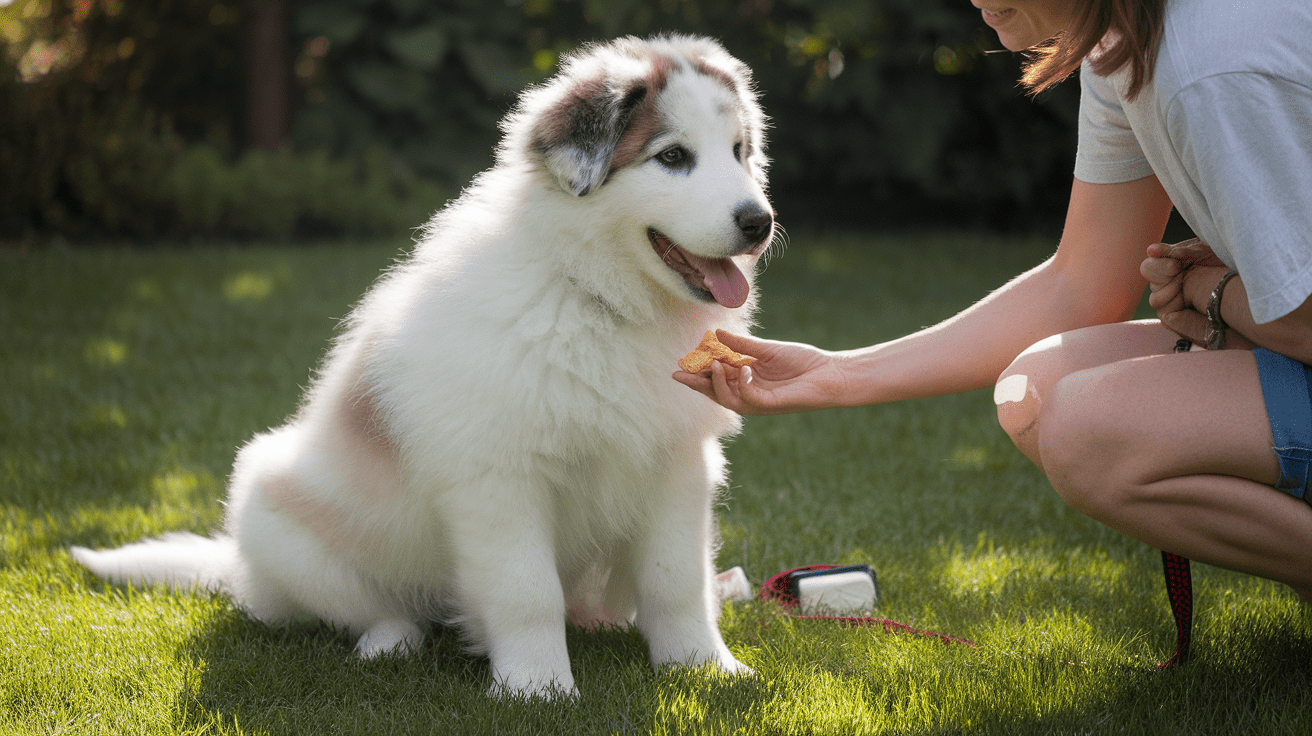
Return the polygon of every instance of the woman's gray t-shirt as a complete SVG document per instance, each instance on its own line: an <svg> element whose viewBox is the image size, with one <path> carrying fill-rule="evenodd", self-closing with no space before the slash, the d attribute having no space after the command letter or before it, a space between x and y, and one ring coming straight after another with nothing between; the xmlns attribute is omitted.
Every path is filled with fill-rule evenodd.
<svg viewBox="0 0 1312 736"><path fill-rule="evenodd" d="M1265 323L1288 314L1312 295L1312 0L1168 0L1165 28L1153 77L1133 101L1125 101L1128 69L1102 78L1091 71L1087 61L1080 72L1082 90L1075 178L1088 183L1120 183L1155 174L1186 222L1226 264L1240 271L1255 321Z"/></svg>

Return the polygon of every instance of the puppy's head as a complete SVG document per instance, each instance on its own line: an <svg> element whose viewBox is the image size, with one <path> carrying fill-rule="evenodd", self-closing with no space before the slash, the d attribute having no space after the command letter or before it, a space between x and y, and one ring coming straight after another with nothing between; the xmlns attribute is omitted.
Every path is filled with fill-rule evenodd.
<svg viewBox="0 0 1312 736"><path fill-rule="evenodd" d="M754 263L774 235L773 213L765 194L767 161L764 150L765 117L758 105L747 67L710 39L675 36L643 40L628 37L605 45L587 46L564 60L556 77L527 92L506 122L502 156L521 155L549 174L554 185L569 195L606 201L604 209L623 219L621 239L642 251L637 257L649 276L677 295L698 302L717 302L732 309L747 302Z"/></svg>

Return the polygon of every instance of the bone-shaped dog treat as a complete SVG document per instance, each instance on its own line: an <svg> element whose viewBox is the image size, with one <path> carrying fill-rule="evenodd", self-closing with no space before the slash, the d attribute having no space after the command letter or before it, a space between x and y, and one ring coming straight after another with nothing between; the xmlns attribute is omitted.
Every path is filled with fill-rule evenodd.
<svg viewBox="0 0 1312 736"><path fill-rule="evenodd" d="M679 367L689 373L697 374L709 372L711 364L717 360L739 368L756 362L756 358L739 354L722 344L718 339L714 331L707 331L698 346L678 362Z"/></svg>

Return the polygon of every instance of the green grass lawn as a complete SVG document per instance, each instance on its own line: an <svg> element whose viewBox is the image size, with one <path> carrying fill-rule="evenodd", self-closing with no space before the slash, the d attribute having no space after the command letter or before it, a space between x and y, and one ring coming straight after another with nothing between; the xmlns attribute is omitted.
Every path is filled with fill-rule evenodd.
<svg viewBox="0 0 1312 736"><path fill-rule="evenodd" d="M338 320L404 243L353 247L0 253L0 734L410 733L1143 734L1312 733L1312 618L1291 593L1273 583L1196 565L1195 661L1174 671L1154 670L1175 644L1157 553L1068 510L997 428L988 392L853 410L751 420L729 448L733 484L721 508L720 569L741 564L756 584L777 571L809 563L870 563L878 572L883 597L874 615L974 640L976 649L786 617L771 603L727 605L721 623L729 647L758 674L734 681L699 670L650 671L643 643L633 631L570 632L569 645L581 695L575 703L495 702L483 696L491 678L486 660L464 653L454 632L438 631L417 658L358 662L348 639L326 628L279 629L251 622L219 596L105 586L71 563L68 545L108 546L171 530L209 531L219 522L224 479L238 444L291 413ZM796 235L763 276L762 334L839 348L889 339L948 316L1048 255L1052 242L948 234L886 237Z"/></svg>

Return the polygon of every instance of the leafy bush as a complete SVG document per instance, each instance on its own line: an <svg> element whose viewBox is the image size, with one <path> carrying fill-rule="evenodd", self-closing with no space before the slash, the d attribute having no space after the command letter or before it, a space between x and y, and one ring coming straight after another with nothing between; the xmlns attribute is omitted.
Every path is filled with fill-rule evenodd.
<svg viewBox="0 0 1312 736"><path fill-rule="evenodd" d="M86 147L42 174L59 178L55 196L32 202L43 221L53 228L76 236L108 233L125 237L150 238L186 236L284 238L296 235L353 234L395 232L420 224L444 202L447 194L441 187L389 166L387 157L375 150L333 159L323 150L302 153L289 149L274 151L249 149L234 157L213 143L187 143L166 125L155 123L151 115L124 109L81 141Z"/></svg>
<svg viewBox="0 0 1312 736"><path fill-rule="evenodd" d="M307 102L297 121L297 144L343 151L364 141L382 142L421 173L456 186L490 162L496 122L521 86L549 74L558 55L584 42L627 33L690 32L715 36L753 67L772 125L774 196L785 219L805 219L807 211L857 221L880 203L923 217L972 217L994 225L1026 223L1063 209L1070 181L1076 91L1070 84L1034 103L1018 91L1019 59L1011 54L984 54L998 43L969 2L952 0L524 0L487 4L474 0L317 0L301 3L297 18ZM895 220L886 214L876 224Z"/></svg>
<svg viewBox="0 0 1312 736"><path fill-rule="evenodd" d="M392 232L418 226L442 204L447 194L435 184L410 177L405 178L389 168L383 155L367 151L360 159L330 158L324 150L307 152L248 150L232 164L213 146L198 145L182 150L171 169L165 202L177 217L176 229L186 232L220 232L239 235L287 237L299 233L347 233Z"/></svg>
<svg viewBox="0 0 1312 736"><path fill-rule="evenodd" d="M166 234L288 235L303 232L357 232L395 227L421 208L432 210L441 191L455 191L490 163L499 121L521 87L547 77L561 54L589 40L674 31L713 35L753 67L766 109L772 117L773 198L786 224L818 218L872 226L923 220L1022 227L1061 212L1070 182L1076 92L1070 84L1034 104L1016 89L1017 57L983 53L997 43L966 0L446 0L300 0L291 23L296 116L290 132L294 153L245 153L237 131L243 112L241 62L244 3L173 0L157 8L115 0L17 0L0 10L0 215L0 238L34 230L144 237Z"/></svg>
<svg viewBox="0 0 1312 736"><path fill-rule="evenodd" d="M154 238L166 236L287 237L297 234L393 232L421 224L445 199L446 191L394 162L382 147L366 143L336 155L315 147L280 151L240 150L231 134L241 110L239 64L241 7L194 0L176 0L159 7L103 0L99 3L20 0L0 10L0 179L0 237L20 237L33 231L54 231L77 237L104 236Z"/></svg>

